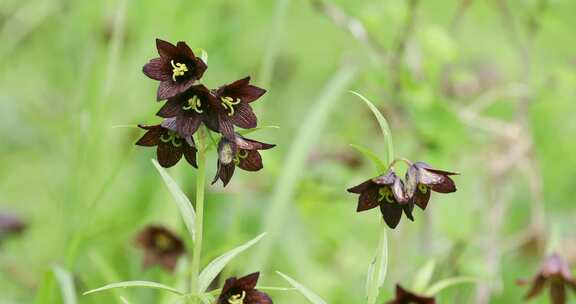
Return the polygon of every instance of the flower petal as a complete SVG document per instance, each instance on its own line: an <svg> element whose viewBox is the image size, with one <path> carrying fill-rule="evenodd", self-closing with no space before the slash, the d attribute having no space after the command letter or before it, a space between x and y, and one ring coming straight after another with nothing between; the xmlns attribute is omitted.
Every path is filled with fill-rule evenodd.
<svg viewBox="0 0 576 304"><path fill-rule="evenodd" d="M143 68L143 73L150 78L155 80L164 81L171 79L171 71L167 67L166 61L161 58L154 58L149 61Z"/></svg>
<svg viewBox="0 0 576 304"><path fill-rule="evenodd" d="M408 200L405 194L404 193L404 185L403 181L399 178L397 178L391 188L393 194L396 201L401 204L408 202Z"/></svg>
<svg viewBox="0 0 576 304"><path fill-rule="evenodd" d="M405 194L408 199L411 199L415 195L417 191L418 181L418 169L415 165L411 165L405 175Z"/></svg>
<svg viewBox="0 0 576 304"><path fill-rule="evenodd" d="M170 59L175 57L178 55L178 51L177 47L172 44L171 43L157 38L156 41L156 45L158 52L159 55L163 58Z"/></svg>
<svg viewBox="0 0 576 304"><path fill-rule="evenodd" d="M244 102L240 102L235 108L234 107L235 111L234 115L230 117L230 121L235 125L242 128L247 129L255 128L257 125L257 118L252 109L250 105Z"/></svg>
<svg viewBox="0 0 576 304"><path fill-rule="evenodd" d="M219 116L219 130L221 134L225 137L230 140L234 140L235 136L234 129L233 125L226 115L221 113Z"/></svg>
<svg viewBox="0 0 576 304"><path fill-rule="evenodd" d="M195 56L191 48L183 41L179 41L176 46L180 54L185 56L189 58L194 58Z"/></svg>
<svg viewBox="0 0 576 304"><path fill-rule="evenodd" d="M247 291L246 296L244 303L249 304L273 304L272 299L265 293L254 289L252 290Z"/></svg>
<svg viewBox="0 0 576 304"><path fill-rule="evenodd" d="M394 171L390 170L384 174L372 179L373 182L379 185L392 185L398 178Z"/></svg>
<svg viewBox="0 0 576 304"><path fill-rule="evenodd" d="M419 189L417 189L414 196L412 200L415 204L423 210L425 210L429 201L431 193L431 190L426 186L422 186L427 188L425 193L424 193Z"/></svg>
<svg viewBox="0 0 576 304"><path fill-rule="evenodd" d="M158 101L167 99L171 98L175 96L179 93L178 88L171 79L167 81L161 81L157 91L157 99Z"/></svg>
<svg viewBox="0 0 576 304"><path fill-rule="evenodd" d="M154 146L158 145L160 137L163 134L164 130L160 125L152 126L147 126L139 125L140 128L148 130L147 131L136 143L136 145L143 146Z"/></svg>
<svg viewBox="0 0 576 304"><path fill-rule="evenodd" d="M249 76L224 86L219 90L223 95L228 96L235 98L240 98L243 102L250 103L256 100L266 93L266 90L249 84L250 78Z"/></svg>
<svg viewBox="0 0 576 304"><path fill-rule="evenodd" d="M189 164L195 168L199 167L197 166L196 157L197 150L195 147L189 146L187 143L184 147L183 153L185 158Z"/></svg>
<svg viewBox="0 0 576 304"><path fill-rule="evenodd" d="M532 285L530 289L526 295L525 294L525 299L527 300L532 298L538 295L542 290L546 282L546 280L542 275L538 275L532 282Z"/></svg>
<svg viewBox="0 0 576 304"><path fill-rule="evenodd" d="M451 178L447 176L443 176L443 180L441 183L435 184L430 185L431 189L434 191L441 193L451 193L456 191L456 187L454 182Z"/></svg>
<svg viewBox="0 0 576 304"><path fill-rule="evenodd" d="M414 221L413 215L412 212L414 208L414 204L410 203L406 203L408 204L403 204L401 205L404 212L404 213L409 220Z"/></svg>
<svg viewBox="0 0 576 304"><path fill-rule="evenodd" d="M375 184L372 179L369 179L369 180L362 182L362 183L348 189L346 190L351 193L355 193L360 194L365 191L371 186L375 186Z"/></svg>
<svg viewBox="0 0 576 304"><path fill-rule="evenodd" d="M265 150L270 149L277 146L273 144L269 144L250 139L242 137L243 136L236 134L235 139L234 141L238 147L239 148L249 150Z"/></svg>
<svg viewBox="0 0 576 304"><path fill-rule="evenodd" d="M262 158L261 157L260 153L256 150L240 150L239 154L243 152L240 151L246 151L248 155L244 158L239 158L239 160L238 167L239 167L244 170L249 171L258 171L263 168Z"/></svg>
<svg viewBox="0 0 576 304"><path fill-rule="evenodd" d="M259 272L255 272L238 279L237 283L237 287L245 291L250 290L255 288L258 280L259 278Z"/></svg>
<svg viewBox="0 0 576 304"><path fill-rule="evenodd" d="M174 166L181 159L183 152L181 148L174 147L173 144L160 142L157 148L157 154L158 162L162 167L167 168Z"/></svg>
<svg viewBox="0 0 576 304"><path fill-rule="evenodd" d="M563 282L551 282L550 287L550 295L551 303L554 304L566 304L566 292L565 287Z"/></svg>
<svg viewBox="0 0 576 304"><path fill-rule="evenodd" d="M380 203L380 207L383 218L387 225L392 229L396 228L401 218L402 213L402 209L399 204L395 203L389 203L385 202L381 204Z"/></svg>
<svg viewBox="0 0 576 304"><path fill-rule="evenodd" d="M201 118L195 115L179 115L177 118L176 122L177 126L177 132L183 137L189 137L193 135L197 130L202 122Z"/></svg>
<svg viewBox="0 0 576 304"><path fill-rule="evenodd" d="M181 100L176 98L171 98L164 104L156 114L158 116L164 118L169 118L177 116L182 110L182 107Z"/></svg>
<svg viewBox="0 0 576 304"><path fill-rule="evenodd" d="M231 179L233 175L235 170L235 166L233 162L229 164L225 165L218 162L218 168L217 173L215 177L212 182L212 184L216 183L219 178L222 182L224 187L228 184Z"/></svg>
<svg viewBox="0 0 576 304"><path fill-rule="evenodd" d="M373 184L370 184L374 186L373 187L369 187L364 190L360 195L358 199L358 203L357 210L355 211L359 212L371 209L377 207L379 203L378 199L379 197L378 187Z"/></svg>

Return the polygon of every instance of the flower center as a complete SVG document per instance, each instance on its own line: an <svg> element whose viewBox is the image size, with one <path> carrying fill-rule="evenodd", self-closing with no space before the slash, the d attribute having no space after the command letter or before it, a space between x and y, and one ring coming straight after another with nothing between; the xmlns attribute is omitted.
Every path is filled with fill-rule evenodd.
<svg viewBox="0 0 576 304"><path fill-rule="evenodd" d="M418 189L421 193L426 194L428 190L428 187L426 185L422 184L418 184Z"/></svg>
<svg viewBox="0 0 576 304"><path fill-rule="evenodd" d="M233 150L232 146L228 143L227 143L223 145L219 153L219 161L224 164L230 164L230 162L234 161Z"/></svg>
<svg viewBox="0 0 576 304"><path fill-rule="evenodd" d="M188 99L187 103L188 104L182 107L183 110L188 110L192 109L198 113L200 114L204 112L202 111L204 110L200 109L201 105L201 101L195 94L192 98Z"/></svg>
<svg viewBox="0 0 576 304"><path fill-rule="evenodd" d="M383 187L378 190L379 196L379 201L385 201L389 203L391 203L395 202L394 196L393 195L391 191L388 187Z"/></svg>
<svg viewBox="0 0 576 304"><path fill-rule="evenodd" d="M246 292L244 291L243 290L241 294L232 295L229 299L228 297L228 303L231 304L242 304L244 299L246 295Z"/></svg>
<svg viewBox="0 0 576 304"><path fill-rule="evenodd" d="M173 72L172 78L174 82L175 80L176 82L176 77L178 76L182 76L186 73L184 72L188 72L188 68L187 68L186 64L182 63L174 63L174 60L171 60L170 62L173 68L172 72Z"/></svg>
<svg viewBox="0 0 576 304"><path fill-rule="evenodd" d="M235 112L234 107L232 106L239 104L241 101L241 99L237 97L235 101L232 97L221 97L221 103L223 107L229 111L228 116L233 116Z"/></svg>
<svg viewBox="0 0 576 304"><path fill-rule="evenodd" d="M154 240L155 247L163 251L170 249L172 246L172 242L170 238L165 235L161 234L160 234L156 236Z"/></svg>
<svg viewBox="0 0 576 304"><path fill-rule="evenodd" d="M236 166L237 165L240 163L240 159L244 159L248 157L248 151L246 150L242 150L241 148L237 154L234 160Z"/></svg>
<svg viewBox="0 0 576 304"><path fill-rule="evenodd" d="M182 146L182 141L179 135L177 134L173 131L170 131L161 135L160 140L165 143L169 143L170 142L174 147L178 147Z"/></svg>

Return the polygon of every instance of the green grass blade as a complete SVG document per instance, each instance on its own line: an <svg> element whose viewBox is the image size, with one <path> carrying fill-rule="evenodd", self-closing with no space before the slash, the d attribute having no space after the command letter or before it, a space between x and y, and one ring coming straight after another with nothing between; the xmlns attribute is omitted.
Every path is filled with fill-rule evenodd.
<svg viewBox="0 0 576 304"><path fill-rule="evenodd" d="M113 289L118 288L128 288L135 287L146 288L150 288L162 290L170 292L182 296L186 293L173 288L159 283L147 281L123 281L125 282L112 283L99 288L94 289L84 292L83 295L88 295L94 293Z"/></svg>
<svg viewBox="0 0 576 304"><path fill-rule="evenodd" d="M63 301L64 304L77 304L77 299L74 282L72 275L67 271L59 266L53 266L53 271L55 275L57 281L60 287L61 292Z"/></svg>
<svg viewBox="0 0 576 304"><path fill-rule="evenodd" d="M375 302L379 294L379 290L384 283L386 277L387 271L388 262L387 227L382 222L381 227L382 231L379 242L375 258L373 260L368 267L368 271L366 285L366 292L369 304Z"/></svg>
<svg viewBox="0 0 576 304"><path fill-rule="evenodd" d="M164 182L168 188L179 208L180 213L189 232L193 241L195 241L195 213L191 202L178 185L171 177L164 168L160 166L156 160L152 159L152 162L161 176Z"/></svg>
<svg viewBox="0 0 576 304"><path fill-rule="evenodd" d="M419 270L415 276L413 288L412 290L417 293L420 293L424 291L428 286L430 282L436 266L435 261L431 259Z"/></svg>
<svg viewBox="0 0 576 304"><path fill-rule="evenodd" d="M390 163L394 158L394 153L393 148L391 131L389 125L387 121L383 116L375 105L368 99L359 93L353 91L349 91L353 94L361 98L366 104L373 113L376 118L379 125L383 134L384 138L387 148L387 155L386 163Z"/></svg>
<svg viewBox="0 0 576 304"><path fill-rule="evenodd" d="M479 281L477 278L471 277L456 277L452 278L449 278L438 282L429 287L425 293L424 294L428 295L433 296L437 294L441 291L449 287L450 287L461 284L470 283L475 283Z"/></svg>
<svg viewBox="0 0 576 304"><path fill-rule="evenodd" d="M387 164L382 161L374 152L367 148L359 145L354 144L350 144L353 148L360 152L363 156L369 159L373 164L376 170L376 174L382 174L387 168Z"/></svg>
<svg viewBox="0 0 576 304"><path fill-rule="evenodd" d="M257 250L248 264L246 269L262 269L266 267L274 242L282 235L281 228L285 226L285 216L295 192L297 184L305 171L307 157L312 147L321 135L329 115L342 94L356 75L356 69L349 67L342 67L328 83L320 96L310 108L307 116L301 124L287 153L287 157L283 162L282 172L275 185L268 210L262 216L264 228L270 235Z"/></svg>
<svg viewBox="0 0 576 304"><path fill-rule="evenodd" d="M240 246L237 247L218 257L208 264L202 271L199 276L199 291L204 292L208 288L210 284L228 263L236 256L252 246L262 239L267 233L262 233L262 234Z"/></svg>
<svg viewBox="0 0 576 304"><path fill-rule="evenodd" d="M296 281L288 276L282 273L277 271L277 274L284 278L284 279L304 296L310 303L315 304L326 304L326 300L325 302L320 296L316 294L300 283Z"/></svg>

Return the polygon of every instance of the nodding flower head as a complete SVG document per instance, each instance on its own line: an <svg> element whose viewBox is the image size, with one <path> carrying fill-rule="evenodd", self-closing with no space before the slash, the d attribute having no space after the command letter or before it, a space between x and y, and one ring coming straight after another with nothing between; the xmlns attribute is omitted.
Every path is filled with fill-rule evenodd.
<svg viewBox="0 0 576 304"><path fill-rule="evenodd" d="M524 299L531 299L539 295L548 284L550 288L550 299L552 304L563 304L567 303L566 296L566 286L576 292L576 280L572 275L568 264L559 254L553 254L545 258L537 274L531 280L519 280L518 285L531 285L531 286Z"/></svg>
<svg viewBox="0 0 576 304"><path fill-rule="evenodd" d="M162 100L170 98L182 93L188 89L198 80L202 77L207 67L205 63L200 58L196 57L192 50L185 42L181 41L174 45L166 41L160 39L156 39L156 46L160 57L152 59L143 67L143 71L149 78L160 81L160 84L157 93L157 100Z"/></svg>
<svg viewBox="0 0 576 304"><path fill-rule="evenodd" d="M435 304L436 302L433 297L427 297L413 293L404 289L404 288L397 283L396 288L395 298L385 303L388 304Z"/></svg>
<svg viewBox="0 0 576 304"><path fill-rule="evenodd" d="M144 266L149 267L154 265L158 265L169 271L173 271L177 263L179 257L184 254L185 250L183 241L171 231L162 226L150 225L139 232L136 238L137 246L141 248L144 252Z"/></svg>
<svg viewBox="0 0 576 304"><path fill-rule="evenodd" d="M257 127L257 119L249 103L253 102L266 93L266 90L250 84L250 77L246 77L232 83L220 87L213 92L218 104L219 126L219 131L226 137L230 139L234 139L234 125L246 129Z"/></svg>
<svg viewBox="0 0 576 304"><path fill-rule="evenodd" d="M258 171L263 168L262 158L258 150L266 150L274 147L275 145L260 142L245 138L234 132L234 138L231 140L223 136L218 145L218 155L217 172L212 182L214 184L219 178L225 187L228 184L234 173L236 166L247 171Z"/></svg>
<svg viewBox="0 0 576 304"><path fill-rule="evenodd" d="M368 180L354 187L348 189L347 191L353 193L360 194L358 202L357 212L368 210L379 206L384 220L389 227L393 229L397 226L401 218L403 211L410 220L413 220L412 214L413 206L409 201L404 192L404 187L403 182L396 174L393 170L390 170L382 175Z"/></svg>
<svg viewBox="0 0 576 304"><path fill-rule="evenodd" d="M219 106L211 92L203 85L195 85L185 92L169 99L158 112L157 115L164 118L174 118L175 122L176 130L180 135L185 137L193 135L203 122L209 129L215 132L219 131L217 107Z"/></svg>
<svg viewBox="0 0 576 304"><path fill-rule="evenodd" d="M240 278L232 277L227 279L217 300L216 304L273 304L272 299L267 294L255 289L259 276L259 272L256 272Z"/></svg>
<svg viewBox="0 0 576 304"><path fill-rule="evenodd" d="M459 175L457 173L435 169L423 162L416 162L410 166L406 174L406 192L407 196L412 198L413 202L423 210L426 208L432 191L440 193L449 193L457 191L454 181L449 177L453 175Z"/></svg>
<svg viewBox="0 0 576 304"><path fill-rule="evenodd" d="M196 154L197 150L192 136L181 137L176 130L176 124L175 119L171 118L169 119L165 119L162 124L149 126L139 125L139 127L147 131L136 143L136 145L145 146L157 146L157 156L158 162L161 166L166 168L174 166L182 158L183 154L185 158L193 167L197 167L196 160Z"/></svg>

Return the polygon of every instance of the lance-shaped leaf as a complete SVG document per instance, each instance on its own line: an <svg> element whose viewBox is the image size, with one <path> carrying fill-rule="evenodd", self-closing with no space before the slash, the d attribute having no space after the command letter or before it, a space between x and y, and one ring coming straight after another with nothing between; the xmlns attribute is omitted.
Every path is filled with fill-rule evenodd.
<svg viewBox="0 0 576 304"><path fill-rule="evenodd" d="M234 258L239 254L249 248L255 244L264 237L266 233L262 233L262 234L242 245L237 247L218 257L209 263L202 271L199 276L199 291L204 292L208 288L210 284L214 279L230 261Z"/></svg>
<svg viewBox="0 0 576 304"><path fill-rule="evenodd" d="M315 304L326 304L326 301L325 301L318 295L300 283L288 276L282 273L277 271L277 274L281 276L289 283L301 293L310 303Z"/></svg>
<svg viewBox="0 0 576 304"><path fill-rule="evenodd" d="M195 241L195 224L194 226L195 218L195 213L192 204L188 198L183 192L175 181L171 177L166 171L163 167L161 167L155 159L152 159L152 162L158 171L173 197L179 208L180 213L189 232L193 241Z"/></svg>
<svg viewBox="0 0 576 304"><path fill-rule="evenodd" d="M159 283L147 281L126 281L122 282L119 282L106 285L102 287L87 291L82 295L86 295L94 293L113 289L118 288L127 288L131 287L150 288L162 290L170 292L181 296L185 296L185 293L169 286L164 285Z"/></svg>
<svg viewBox="0 0 576 304"><path fill-rule="evenodd" d="M367 148L359 145L354 144L350 144L353 148L360 152L363 156L369 159L373 164L376 170L376 174L381 174L386 171L387 167L387 166L374 152Z"/></svg>
<svg viewBox="0 0 576 304"><path fill-rule="evenodd" d="M438 282L429 287L425 293L427 295L433 296L440 292L441 291L449 287L461 284L468 283L474 283L480 281L476 278L472 277L456 277L452 278L449 278Z"/></svg>
<svg viewBox="0 0 576 304"><path fill-rule="evenodd" d="M412 290L417 293L422 293L428 286L434 272L435 266L435 262L434 260L430 260L418 271L416 275L414 280L414 284Z"/></svg>
<svg viewBox="0 0 576 304"><path fill-rule="evenodd" d="M59 266L53 266L53 271L55 275L59 285L61 291L63 302L65 304L76 304L77 300L74 282L72 275L68 271L64 269Z"/></svg>
<svg viewBox="0 0 576 304"><path fill-rule="evenodd" d="M368 270L366 285L366 291L368 300L373 303L377 298L380 288L383 284L387 273L388 253L387 238L386 229L387 229L385 225L381 225L382 232L376 254L376 256L370 264Z"/></svg>

